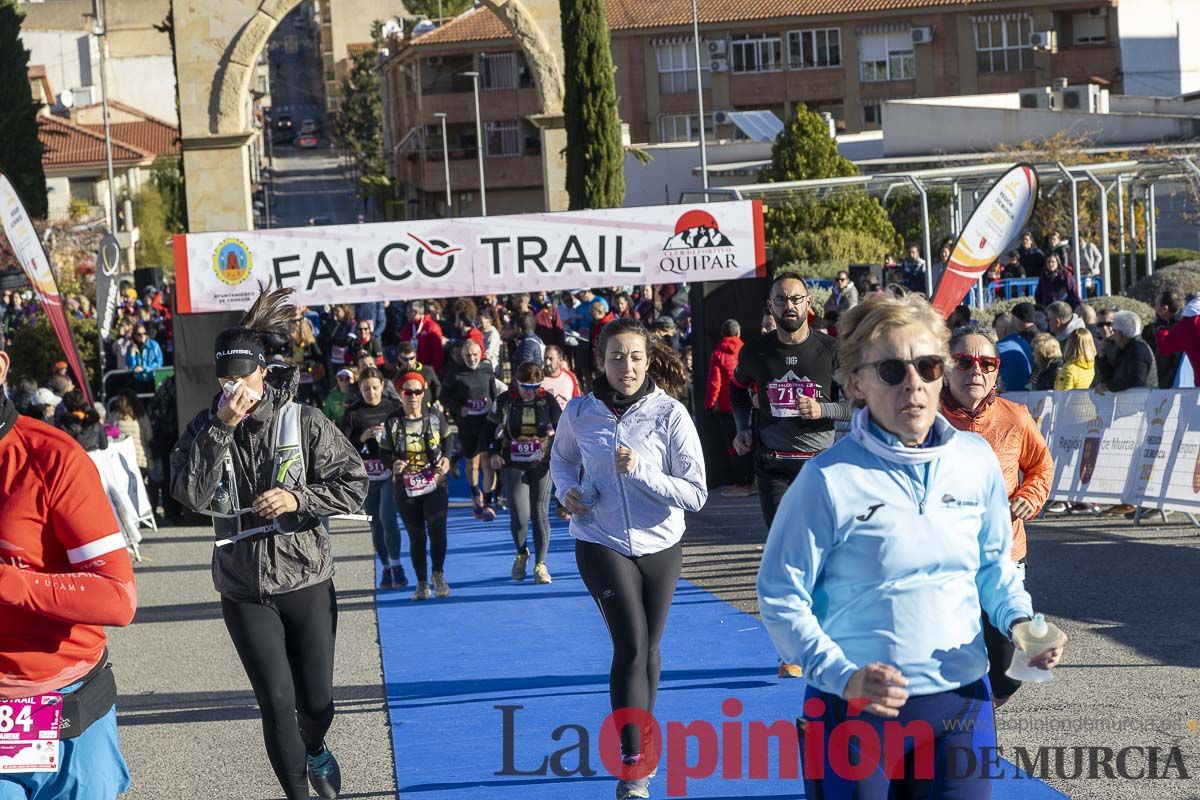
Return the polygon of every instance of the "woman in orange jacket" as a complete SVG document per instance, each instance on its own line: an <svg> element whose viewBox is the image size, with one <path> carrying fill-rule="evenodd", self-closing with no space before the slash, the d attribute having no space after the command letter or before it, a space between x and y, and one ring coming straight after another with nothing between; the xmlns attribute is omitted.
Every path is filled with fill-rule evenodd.
<svg viewBox="0 0 1200 800"><path fill-rule="evenodd" d="M945 374L945 383L940 400L940 411L955 428L979 434L990 444L999 461L1010 501L1013 531L1011 555L1024 577L1027 549L1024 523L1038 514L1049 496L1054 470L1051 453L1038 427L1025 406L996 396L996 385L1000 360L997 354L995 335L988 329L959 328L950 339L951 367ZM984 630L990 663L989 676L997 709L1021 685L1004 674L1012 658L1012 642L985 619Z"/></svg>

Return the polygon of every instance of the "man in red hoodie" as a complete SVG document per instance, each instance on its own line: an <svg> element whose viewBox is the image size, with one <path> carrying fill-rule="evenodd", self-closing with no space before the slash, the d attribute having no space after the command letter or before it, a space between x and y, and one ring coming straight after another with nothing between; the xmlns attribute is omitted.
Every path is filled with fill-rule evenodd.
<svg viewBox="0 0 1200 800"><path fill-rule="evenodd" d="M722 338L712 352L708 373L705 408L716 415L723 441L731 443L736 436L736 425L733 417L730 393L733 377L743 343L740 337L740 325L737 320L729 319L722 324ZM730 443L728 452L733 464L734 484L722 490L722 495L729 497L742 497L754 494L756 490L753 474L753 458L751 454L738 455Z"/></svg>
<svg viewBox="0 0 1200 800"><path fill-rule="evenodd" d="M411 341L416 349L417 357L421 363L430 365L439 375L442 367L445 337L441 327L432 315L426 314L424 304L420 301L415 300L409 302L406 309L406 322L400 331L399 341L404 342Z"/></svg>

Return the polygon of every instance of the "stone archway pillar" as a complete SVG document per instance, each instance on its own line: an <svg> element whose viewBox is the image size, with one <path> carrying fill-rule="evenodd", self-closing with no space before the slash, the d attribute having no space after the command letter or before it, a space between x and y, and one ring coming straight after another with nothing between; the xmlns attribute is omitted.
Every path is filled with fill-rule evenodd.
<svg viewBox="0 0 1200 800"><path fill-rule="evenodd" d="M182 141L184 166L187 178L187 199L189 232L253 229L253 216L250 202L251 192L250 152L249 144L256 134L249 132L244 134L229 136L186 138Z"/></svg>

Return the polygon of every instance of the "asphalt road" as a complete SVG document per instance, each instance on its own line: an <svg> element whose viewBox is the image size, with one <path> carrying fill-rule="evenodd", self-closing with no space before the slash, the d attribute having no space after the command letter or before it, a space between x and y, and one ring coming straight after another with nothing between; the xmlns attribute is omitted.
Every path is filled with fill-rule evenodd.
<svg viewBox="0 0 1200 800"><path fill-rule="evenodd" d="M299 14L298 10L288 15L272 36L270 45L272 118L277 121L286 114L293 121L290 129L274 128L271 157L270 196L271 227L298 227L307 225L310 220L323 218L334 224L355 222L361 206L343 172L341 163L330 148L329 121L325 113L321 93L319 62L313 39L308 38L307 28L297 26L291 21ZM295 146L304 119L313 119L317 124L318 148L302 149Z"/></svg>

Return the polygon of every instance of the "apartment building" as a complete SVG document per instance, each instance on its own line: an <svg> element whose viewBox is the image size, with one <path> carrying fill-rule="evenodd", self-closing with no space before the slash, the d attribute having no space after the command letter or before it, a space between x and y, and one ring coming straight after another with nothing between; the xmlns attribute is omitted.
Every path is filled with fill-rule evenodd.
<svg viewBox="0 0 1200 800"><path fill-rule="evenodd" d="M1119 93L1123 85L1120 38L1114 0L857 0L701 0L700 5L700 78L706 112L703 126L709 141L746 139L725 112L767 109L786 121L799 103L829 114L842 132L879 128L882 100L920 97L1008 92L1066 78L1073 84L1095 82ZM539 111L537 93L523 54L498 18L480 6L438 28L392 45L385 69L386 113L396 136L393 173L404 192L408 218L478 213L477 141L472 80L462 73L479 71L488 210L494 214L542 210L540 136L530 117ZM700 123L696 108L696 60L689 0L606 0L621 115L633 142L660 143L698 140ZM452 206L446 209L444 156L448 156ZM446 137L443 141L439 114L445 114Z"/></svg>
<svg viewBox="0 0 1200 800"><path fill-rule="evenodd" d="M310 15L317 28L326 106L330 110L335 110L340 102L342 81L349 73L352 66L355 45L370 44L372 24L376 21L383 22L408 13L403 0L311 0L311 12L306 11L301 18L307 21Z"/></svg>

